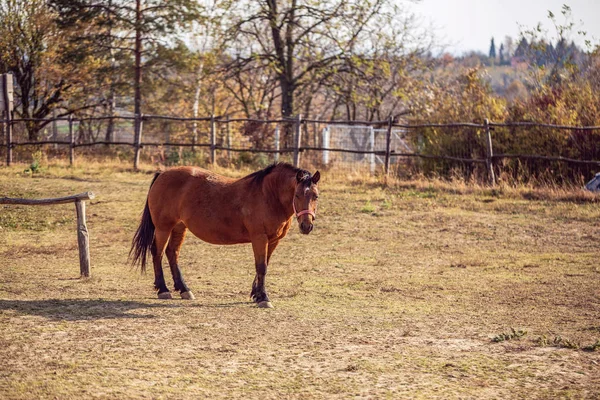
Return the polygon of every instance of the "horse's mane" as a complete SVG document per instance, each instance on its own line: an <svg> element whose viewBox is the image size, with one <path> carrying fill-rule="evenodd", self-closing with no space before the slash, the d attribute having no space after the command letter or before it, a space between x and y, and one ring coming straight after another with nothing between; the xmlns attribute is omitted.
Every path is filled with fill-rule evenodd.
<svg viewBox="0 0 600 400"><path fill-rule="evenodd" d="M259 186L262 185L263 181L266 176L270 174L276 169L282 169L290 171L296 174L300 171L304 172L310 176L310 172L305 170L301 169L295 167L290 164L282 162L277 162L279 163L274 163L261 170L254 172L241 179L247 180L245 179L251 180L252 184Z"/></svg>

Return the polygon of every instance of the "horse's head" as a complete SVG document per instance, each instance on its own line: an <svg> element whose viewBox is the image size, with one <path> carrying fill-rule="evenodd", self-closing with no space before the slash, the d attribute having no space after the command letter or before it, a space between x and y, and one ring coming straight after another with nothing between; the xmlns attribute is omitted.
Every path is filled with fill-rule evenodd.
<svg viewBox="0 0 600 400"><path fill-rule="evenodd" d="M303 234L309 234L313 228L313 222L316 216L316 212L318 201L318 191L317 184L320 178L319 170L312 176L305 171L299 171L296 177L296 181L295 193L293 201L293 205L295 216L299 224L300 230Z"/></svg>

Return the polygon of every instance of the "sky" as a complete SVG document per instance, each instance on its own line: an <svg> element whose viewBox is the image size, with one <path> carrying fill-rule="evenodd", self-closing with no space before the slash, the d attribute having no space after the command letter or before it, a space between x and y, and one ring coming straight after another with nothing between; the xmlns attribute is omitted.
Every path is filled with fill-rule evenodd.
<svg viewBox="0 0 600 400"><path fill-rule="evenodd" d="M481 51L488 54L491 38L495 37L496 50L507 35L517 39L521 30L520 26L530 29L535 27L538 23L542 23L542 27L549 30L548 38L555 37L555 31L551 22L548 18L548 9L556 15L557 22L565 21L561 13L563 4L570 6L572 21L576 24L572 38L578 45L583 46L583 39L578 39L576 31L581 30L587 31L588 38L592 38L593 43L600 44L600 0L422 0L415 4L410 4L409 8L424 21L429 21L435 28L439 41L447 44L446 51L455 55L460 55L471 50Z"/></svg>

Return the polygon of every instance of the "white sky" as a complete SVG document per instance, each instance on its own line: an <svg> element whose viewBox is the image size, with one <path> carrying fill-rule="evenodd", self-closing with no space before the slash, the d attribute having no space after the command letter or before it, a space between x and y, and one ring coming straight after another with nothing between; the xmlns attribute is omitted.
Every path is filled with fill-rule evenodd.
<svg viewBox="0 0 600 400"><path fill-rule="evenodd" d="M534 28L538 23L542 23L543 28L549 30L549 38L556 36L551 22L548 18L548 9L555 14L557 22L562 23L564 19L561 13L563 4L570 6L572 19L575 25L572 37L578 45L583 45L583 40L577 38L577 30L587 31L587 39L591 38L593 43L600 44L600 0L421 0L418 4L408 5L410 9L425 21L429 21L436 27L437 37L447 45L446 50L452 54L459 55L467 51L474 50L481 51L488 54L491 36L495 38L496 50L507 35L518 38L521 24L526 29Z"/></svg>

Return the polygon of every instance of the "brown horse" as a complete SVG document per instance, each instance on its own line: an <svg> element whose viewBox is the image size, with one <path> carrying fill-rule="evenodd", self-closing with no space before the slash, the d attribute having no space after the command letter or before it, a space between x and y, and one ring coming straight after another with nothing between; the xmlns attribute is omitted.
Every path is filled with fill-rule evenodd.
<svg viewBox="0 0 600 400"><path fill-rule="evenodd" d="M179 167L156 173L151 184L140 224L134 236L130 253L134 264L141 260L142 271L145 271L148 248L152 254L155 277L154 284L160 299L171 299L171 294L165 283L162 267L162 259L165 249L173 278L175 290L179 291L183 299L195 299L183 278L178 263L179 252L188 229L201 240L214 244L228 244L252 243L255 260L256 274L252 287L251 298L261 307L272 307L265 289L265 277L270 258L278 243L287 233L295 215L301 232L306 235L312 231L317 206L319 171L312 175L307 171L279 162L238 180L224 177L203 169L192 167Z"/></svg>

